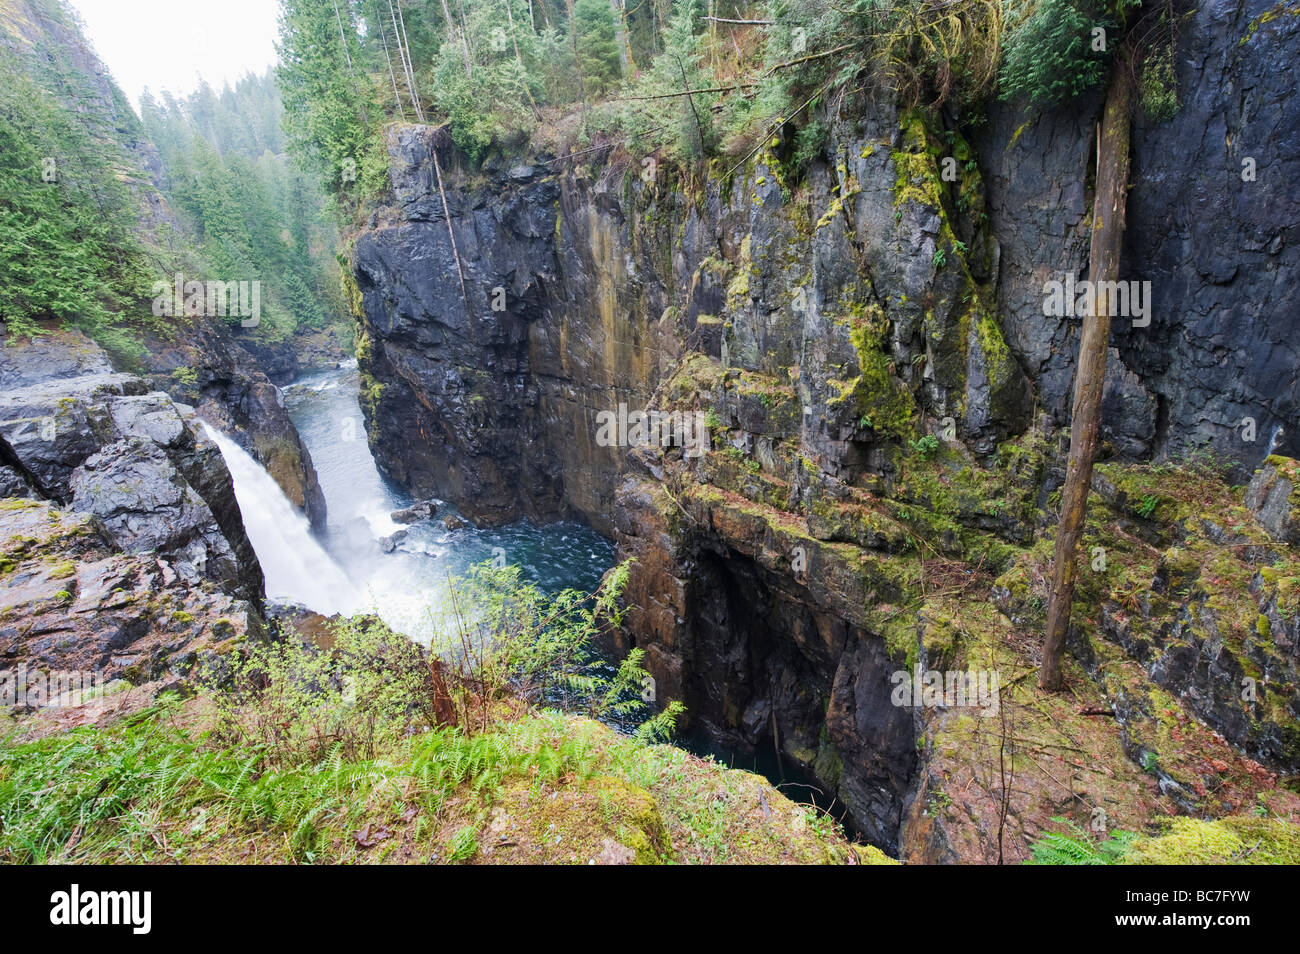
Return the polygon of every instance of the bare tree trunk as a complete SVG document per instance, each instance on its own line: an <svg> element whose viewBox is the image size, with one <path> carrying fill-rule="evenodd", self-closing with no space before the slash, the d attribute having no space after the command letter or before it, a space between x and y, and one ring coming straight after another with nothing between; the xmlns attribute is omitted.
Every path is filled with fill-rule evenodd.
<svg viewBox="0 0 1300 954"><path fill-rule="evenodd" d="M446 0L440 0L448 33L450 39L454 42L457 31L456 22L453 18ZM472 66L468 46L462 36L462 44L463 62L467 78L472 76Z"/></svg>
<svg viewBox="0 0 1300 954"><path fill-rule="evenodd" d="M415 83L413 67L398 20L398 11L394 6L394 0L388 0L392 25L399 54L399 59L404 72L404 79L408 88L408 94L418 122L424 122L424 117Z"/></svg>
<svg viewBox="0 0 1300 954"><path fill-rule="evenodd" d="M349 49L347 45L343 24L341 18L341 13L338 6L337 0L334 0L333 4L336 15L336 19L340 32L341 45L344 53L349 72L351 74L353 67Z"/></svg>
<svg viewBox="0 0 1300 954"><path fill-rule="evenodd" d="M431 151L434 164L436 178L455 262L462 295L463 302L468 306L467 293L461 261L452 225L452 221L443 183L443 179L438 154L438 147L436 140Z"/></svg>
<svg viewBox="0 0 1300 954"><path fill-rule="evenodd" d="M574 7L574 0L567 0L567 9L569 20L569 29L575 60L575 66L578 77L580 97L585 113L586 99L584 75L577 40L576 21Z"/></svg>
<svg viewBox="0 0 1300 954"><path fill-rule="evenodd" d="M355 74L338 3L338 0L333 0L333 4L336 15L336 20L340 30L341 47L344 53L350 80L359 103L361 97ZM367 112L362 103L361 110L363 122L367 125L369 124Z"/></svg>
<svg viewBox="0 0 1300 954"><path fill-rule="evenodd" d="M461 36L463 49L467 64L472 64L472 55L471 48L469 44L469 33L467 19L463 0L457 0L461 27Z"/></svg>
<svg viewBox="0 0 1300 954"><path fill-rule="evenodd" d="M511 6L512 0L505 0L505 5L515 57L523 78L524 86L524 91L534 111L537 112L537 105L527 85L527 72L524 66L515 34L515 26Z"/></svg>
<svg viewBox="0 0 1300 954"><path fill-rule="evenodd" d="M635 68L627 26L627 15L624 0L609 0L614 17L615 31L615 40L620 52L621 67L625 75L630 75Z"/></svg>
<svg viewBox="0 0 1300 954"><path fill-rule="evenodd" d="M390 73L390 78L400 119L405 123L405 112L400 99L400 95L391 61L391 57L386 38L386 32L382 20L382 15L376 3L376 21L381 34L381 41L387 66Z"/></svg>
<svg viewBox="0 0 1300 954"><path fill-rule="evenodd" d="M1101 282L1117 282L1125 227L1125 211L1130 163L1130 126L1132 102L1132 76L1126 51L1122 49L1112 70L1100 129L1088 279L1094 284L1093 306L1084 318L1074 390L1070 446L1054 554L1053 571L1039 683L1044 690L1057 690L1062 682L1061 666L1077 575L1077 549L1085 527L1086 508L1099 432L1099 408L1104 382L1112 303Z"/></svg>
<svg viewBox="0 0 1300 954"><path fill-rule="evenodd" d="M715 0L709 0L708 7L708 13L705 19L709 22L709 45L710 67L715 77L717 74L717 57L716 53L717 43L715 11Z"/></svg>
<svg viewBox="0 0 1300 954"><path fill-rule="evenodd" d="M410 91L413 105L418 120L423 123L425 118L416 83L413 63L410 53L409 40L406 33L403 14L400 0L397 0L396 9L401 40L400 46L403 51L405 65L408 75L408 87Z"/></svg>

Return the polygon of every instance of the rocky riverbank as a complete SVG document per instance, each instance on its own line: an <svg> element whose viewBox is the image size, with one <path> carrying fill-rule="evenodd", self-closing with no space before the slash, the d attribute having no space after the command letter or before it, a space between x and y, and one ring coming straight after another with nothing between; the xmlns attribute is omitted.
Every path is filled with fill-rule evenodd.
<svg viewBox="0 0 1300 954"><path fill-rule="evenodd" d="M114 372L102 351L77 333L57 332L0 350L0 537L4 541L0 575L0 660L9 671L21 663L33 672L79 671L147 690L130 696L137 706L165 687L175 688L193 670L247 636L264 633L262 573L245 531L226 467L217 448L203 436L193 410L150 388L141 378Z"/></svg>

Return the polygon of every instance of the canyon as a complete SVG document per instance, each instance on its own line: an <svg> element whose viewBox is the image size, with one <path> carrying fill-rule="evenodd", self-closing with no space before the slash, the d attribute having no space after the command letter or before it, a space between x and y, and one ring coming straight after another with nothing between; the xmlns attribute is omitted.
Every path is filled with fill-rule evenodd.
<svg viewBox="0 0 1300 954"><path fill-rule="evenodd" d="M1264 6L1218 3L1200 6L1184 33L1179 85L1190 92L1172 121L1136 123L1124 277L1150 283L1150 321L1116 322L1103 407L1103 451L1089 540L1112 568L1082 588L1070 648L1091 705L1020 706L1018 731L1096 740L1106 782L1030 765L1008 812L1005 778L990 777L991 725L956 711L921 711L889 705L891 672L995 663L1007 684L1033 668L1041 619L1048 505L1061 484L1078 323L1043 306L1049 282L1086 273L1094 108L1028 117L998 106L973 130L866 93L823 114L831 142L800 183L786 184L779 136L748 165L700 176L628 162L613 148L577 159L519 150L472 167L425 125L388 126L391 196L354 239L352 295L369 440L383 474L418 496L443 495L481 524L577 517L611 538L632 565L625 644L643 647L661 698L685 701L691 730L743 751L774 750L840 798L855 829L872 843L911 860L997 860L1008 825L1017 847L1054 812L1088 813L1118 801L1141 823L1162 798L1205 811L1207 775L1175 761L1164 722L1201 724L1260 777L1295 775L1297 765L1296 628L1286 539L1270 533L1245 506L1296 452L1297 215L1286 184L1298 170L1296 109L1277 44L1261 43L1260 26L1293 37L1295 20L1264 17ZM599 416L620 407L708 414L714 452L696 460L673 446L609 447L596 440ZM1267 703L1238 697L1243 677L1266 689ZM1119 723L1100 734L1091 707ZM1221 470L1211 477L1194 465L1213 456Z"/></svg>
<svg viewBox="0 0 1300 954"><path fill-rule="evenodd" d="M690 165L600 139L568 153L540 134L468 156L439 124L383 123L384 183L345 226L341 281L355 340L333 328L279 339L205 317L145 325L141 362L128 371L86 336L52 321L0 351L0 659L34 668L100 672L115 689L90 708L128 710L219 683L246 646L320 630L322 618L268 590L273 571L292 570L346 614L368 587L415 619L424 578L507 552L559 590L627 560L626 613L604 652L644 651L646 701L684 704L680 744L769 774L771 783L692 760L683 776L728 793L731 831L762 834L762 859L989 864L1025 861L1048 831L1155 832L1171 819L1300 825L1300 244L1300 110L1288 72L1300 16L1263 0L1213 0L1180 21L1176 63L1180 108L1170 119L1135 115L1122 279L1134 294L1114 324L1063 693L1036 691L1081 322L1070 304L1088 277L1098 92L1049 112L996 101L977 114L912 106L869 84L810 106L828 136L808 163L779 129L750 156L719 155ZM75 25L49 23L21 0L4 8L0 44L64 46L94 93L85 105L126 148L142 231L156 252L185 230L165 196L163 162ZM585 779L564 797L616 796L652 837L634 856L671 859L660 808L689 857L729 857L693 841L675 808L713 798L674 788L658 806L636 786ZM333 446L352 441L357 405L285 397L312 370L358 386L367 457ZM617 754L625 741L604 727L544 713L531 723L540 734L588 737ZM813 830L781 793L829 808L858 844ZM491 825L543 817L519 785L491 815ZM352 534L364 559L339 568L325 549ZM646 758L672 777L684 754L659 748ZM274 507L241 506L231 471ZM106 714L74 709L51 716L63 729ZM272 523L275 563L252 543ZM623 857L630 849L597 841L583 850ZM567 536L562 559L544 544L547 531ZM307 434L332 455L316 471ZM577 808L575 830L606 831ZM546 860L567 860L544 833Z"/></svg>

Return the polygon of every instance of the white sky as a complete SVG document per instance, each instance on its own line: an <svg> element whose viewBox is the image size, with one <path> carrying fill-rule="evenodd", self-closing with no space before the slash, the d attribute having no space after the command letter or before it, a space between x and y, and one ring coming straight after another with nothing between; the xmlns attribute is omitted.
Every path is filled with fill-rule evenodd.
<svg viewBox="0 0 1300 954"><path fill-rule="evenodd" d="M228 83L232 85L247 72L260 73L274 63L279 7L277 0L68 0L81 16L90 42L136 108L142 90L147 86L156 96L165 88L180 96L198 88L201 76L218 92Z"/></svg>

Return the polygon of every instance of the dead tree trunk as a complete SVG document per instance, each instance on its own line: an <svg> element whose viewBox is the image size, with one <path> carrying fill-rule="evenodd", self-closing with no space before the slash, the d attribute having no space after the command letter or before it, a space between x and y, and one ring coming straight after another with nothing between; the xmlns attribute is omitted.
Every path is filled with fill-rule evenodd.
<svg viewBox="0 0 1300 954"><path fill-rule="evenodd" d="M446 0L441 0L441 4L449 39L454 42L458 31L456 24ZM467 42L461 37L461 41L464 68L467 77L472 77L472 65Z"/></svg>
<svg viewBox="0 0 1300 954"><path fill-rule="evenodd" d="M376 1L375 7L376 13L376 22L380 30L382 46L390 77L396 105L400 119L405 123L405 113L402 105L388 46L382 17Z"/></svg>
<svg viewBox="0 0 1300 954"><path fill-rule="evenodd" d="M1099 431L1099 408L1104 382L1111 314L1114 303L1102 282L1118 282L1121 251L1125 229L1125 211L1130 161L1130 124L1132 100L1132 77L1128 57L1121 51L1112 69L1099 135L1096 183L1088 276L1094 287L1093 306L1084 316L1073 398L1070 447L1054 553L1052 578L1039 682L1041 689L1058 690L1062 681L1061 666L1077 575L1077 550L1085 525L1087 503Z"/></svg>
<svg viewBox="0 0 1300 954"><path fill-rule="evenodd" d="M464 273L454 232L450 210L445 191L438 153L439 148L443 138L445 127L440 127L433 137L431 150L437 187L439 192L449 235L450 246L452 251L461 290L463 302L468 306L468 301Z"/></svg>

